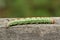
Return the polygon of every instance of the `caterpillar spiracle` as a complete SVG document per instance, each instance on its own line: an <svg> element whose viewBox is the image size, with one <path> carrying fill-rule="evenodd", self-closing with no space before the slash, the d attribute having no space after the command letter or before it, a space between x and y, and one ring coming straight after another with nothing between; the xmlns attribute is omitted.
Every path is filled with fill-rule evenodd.
<svg viewBox="0 0 60 40"><path fill-rule="evenodd" d="M9 22L8 22L7 26L12 26L25 24L54 24L55 23L54 19L53 19L49 17L33 17L31 18L20 18L20 19Z"/></svg>

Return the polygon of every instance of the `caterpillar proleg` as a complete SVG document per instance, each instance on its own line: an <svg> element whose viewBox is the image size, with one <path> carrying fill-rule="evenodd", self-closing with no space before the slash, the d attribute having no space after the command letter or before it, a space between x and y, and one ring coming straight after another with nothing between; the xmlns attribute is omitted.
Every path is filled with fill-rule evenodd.
<svg viewBox="0 0 60 40"><path fill-rule="evenodd" d="M54 19L47 17L34 17L30 18L21 18L17 20L9 22L7 25L8 26L12 26L25 24L54 24L55 23Z"/></svg>

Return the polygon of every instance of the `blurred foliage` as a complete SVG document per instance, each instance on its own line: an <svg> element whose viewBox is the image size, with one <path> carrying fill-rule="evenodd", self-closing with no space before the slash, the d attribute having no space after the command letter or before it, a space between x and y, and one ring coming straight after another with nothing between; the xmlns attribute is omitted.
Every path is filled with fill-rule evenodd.
<svg viewBox="0 0 60 40"><path fill-rule="evenodd" d="M51 17L56 16L60 16L60 0L0 0L0 17L35 17L39 16L40 18L40 16L45 17L43 16L47 17L45 16Z"/></svg>

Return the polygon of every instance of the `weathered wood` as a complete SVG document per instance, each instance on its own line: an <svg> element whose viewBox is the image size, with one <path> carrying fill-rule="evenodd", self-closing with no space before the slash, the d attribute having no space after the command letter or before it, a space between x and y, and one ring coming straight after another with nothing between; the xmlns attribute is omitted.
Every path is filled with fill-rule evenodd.
<svg viewBox="0 0 60 40"><path fill-rule="evenodd" d="M8 29L5 28L7 23L9 22L9 20L13 20L13 19L9 19L9 20L7 18L4 18L2 19L2 18L0 19L0 40L60 40L60 24L59 23L60 23L60 21L58 21L56 20L56 24L28 24L28 25L17 25L17 26L13 26L13 27L11 27ZM55 17L54 19L56 19ZM58 18L57 19L58 19Z"/></svg>

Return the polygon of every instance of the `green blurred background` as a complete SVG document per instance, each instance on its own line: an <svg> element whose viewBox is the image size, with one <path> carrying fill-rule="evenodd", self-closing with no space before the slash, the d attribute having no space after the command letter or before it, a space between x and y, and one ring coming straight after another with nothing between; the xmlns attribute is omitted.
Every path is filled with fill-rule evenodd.
<svg viewBox="0 0 60 40"><path fill-rule="evenodd" d="M0 0L0 17L56 17L60 16L60 0Z"/></svg>

